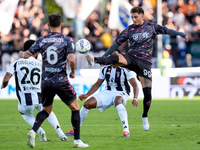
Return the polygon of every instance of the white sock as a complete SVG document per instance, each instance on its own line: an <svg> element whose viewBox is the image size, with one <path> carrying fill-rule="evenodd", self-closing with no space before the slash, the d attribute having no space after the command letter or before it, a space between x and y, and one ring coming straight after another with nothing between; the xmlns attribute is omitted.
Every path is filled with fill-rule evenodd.
<svg viewBox="0 0 200 150"><path fill-rule="evenodd" d="M30 115L22 115L23 119L32 127L33 127L35 119L34 116Z"/></svg>
<svg viewBox="0 0 200 150"><path fill-rule="evenodd" d="M35 120L34 116L32 115L22 115L23 119L32 127L33 127ZM45 132L40 126L37 132L39 133L44 132L45 134Z"/></svg>
<svg viewBox="0 0 200 150"><path fill-rule="evenodd" d="M59 137L63 135L64 134L61 128L57 118L53 111L51 111L51 112L47 119L48 119L49 123L53 126L57 133Z"/></svg>
<svg viewBox="0 0 200 150"><path fill-rule="evenodd" d="M124 105L122 104L120 104L116 106L117 111L118 109L118 114L122 123L123 127L123 131L128 131L129 132L128 117L126 109Z"/></svg>
<svg viewBox="0 0 200 150"><path fill-rule="evenodd" d="M83 105L80 111L80 126L81 126L83 122L86 118L88 114L89 110L90 109L86 109Z"/></svg>

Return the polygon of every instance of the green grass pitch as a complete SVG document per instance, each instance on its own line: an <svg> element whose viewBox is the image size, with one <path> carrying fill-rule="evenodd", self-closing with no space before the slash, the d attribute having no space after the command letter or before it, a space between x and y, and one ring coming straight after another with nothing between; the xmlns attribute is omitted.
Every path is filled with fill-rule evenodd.
<svg viewBox="0 0 200 150"><path fill-rule="evenodd" d="M164 99L160 100L156 99L152 99L152 104L149 113L149 117L150 128L148 132L143 130L141 117L143 104L141 98L139 101L139 106L136 110L131 104L131 101L128 101L126 106L128 113L129 127L131 136L127 138L121 137L123 133L123 129L116 109L113 106L101 114L97 109L90 110L88 115L81 128L81 139L90 145L87 149L96 150L200 150L200 97L196 97L196 99L189 99L185 98L180 100L178 99ZM18 112L17 105L17 100L0 100L0 150L25 150L32 149L27 146L27 134L31 127L26 123ZM36 150L56 150L73 149L73 137L69 137L69 141L60 141L55 131L46 119L42 126L46 133L48 140L47 142L41 142L40 143L38 133L36 137ZM72 129L70 119L71 121L71 113L68 107L63 104L60 100L55 100L53 110L57 117L64 132L66 132ZM79 100L80 108L83 103Z"/></svg>

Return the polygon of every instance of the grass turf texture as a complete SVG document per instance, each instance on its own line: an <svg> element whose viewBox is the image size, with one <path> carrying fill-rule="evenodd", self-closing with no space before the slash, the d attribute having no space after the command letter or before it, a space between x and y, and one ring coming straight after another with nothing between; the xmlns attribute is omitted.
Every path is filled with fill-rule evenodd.
<svg viewBox="0 0 200 150"><path fill-rule="evenodd" d="M145 131L143 130L141 117L143 104L142 105L142 100L139 100L139 106L136 110L131 104L131 101L128 101L126 107L128 112L129 126L131 136L127 138L121 137L123 133L123 129L116 109L113 106L101 114L97 109L90 110L88 115L81 128L81 139L90 145L90 147L86 149L99 150L131 150L133 149L140 150L200 150L200 96L195 99L175 99L153 100L149 113L150 131ZM18 112L17 107L17 100L0 100L0 104L1 108L0 111L1 116L0 121L0 150L23 150L30 149L27 145L27 134L31 127L26 123ZM73 149L73 137L69 137L69 141L61 141L52 127L46 119L42 126L46 133L48 140L47 142L39 142L39 135L36 136L36 145L35 149L40 150L50 150ZM71 113L67 107L59 100L55 100L53 110L59 121L64 132L66 132L72 129L70 121L71 119ZM83 102L79 101L80 106L82 106Z"/></svg>

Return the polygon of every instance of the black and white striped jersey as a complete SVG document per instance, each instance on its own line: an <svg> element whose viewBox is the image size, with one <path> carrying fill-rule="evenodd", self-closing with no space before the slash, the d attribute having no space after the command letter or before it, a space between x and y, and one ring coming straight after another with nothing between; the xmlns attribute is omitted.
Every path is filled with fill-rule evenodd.
<svg viewBox="0 0 200 150"><path fill-rule="evenodd" d="M135 78L135 74L127 69L119 66L116 68L114 68L110 65L105 65L101 70L99 75L99 79L105 79L106 83L106 90L119 91L123 91L127 93L128 95L130 92L130 87L128 81L129 80L132 78Z"/></svg>
<svg viewBox="0 0 200 150"><path fill-rule="evenodd" d="M42 67L42 63L38 60L33 57L29 57L28 59L21 58L11 63L7 71L8 73L15 74L16 90L16 94L18 98L20 104L24 106L25 105L32 105L41 103L41 76L42 70L41 72Z"/></svg>

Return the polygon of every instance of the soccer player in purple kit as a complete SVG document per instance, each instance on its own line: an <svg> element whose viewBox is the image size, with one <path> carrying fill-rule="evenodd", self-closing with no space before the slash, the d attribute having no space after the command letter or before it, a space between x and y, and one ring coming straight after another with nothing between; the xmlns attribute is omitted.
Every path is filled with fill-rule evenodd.
<svg viewBox="0 0 200 150"><path fill-rule="evenodd" d="M69 76L71 78L75 78L75 70L76 64L74 47L72 38L61 33L61 29L63 25L62 20L61 14L57 13L53 13L48 16L49 26L51 32L48 34L39 38L29 49L29 50L24 52L20 51L19 56L22 58L27 58L33 55L38 52L41 52L42 56L42 94L43 110L37 114L35 122L31 130L27 133L28 140L28 144L31 148L35 148L35 135L38 129L46 118L48 117L52 110L53 104L53 100L56 94L60 97L63 102L70 108L72 112L71 117L71 121L74 131L74 147L80 147L82 148L90 146L81 140L80 139L80 122L79 105L77 99L76 94L73 88L68 79L66 71L67 59L68 58L71 71Z"/></svg>
<svg viewBox="0 0 200 150"><path fill-rule="evenodd" d="M130 11L133 23L133 24L128 26L127 28L122 31L115 41L108 49L102 57L94 57L86 53L86 60L88 61L88 65L92 67L94 63L98 63L104 65L113 64L117 64L130 70L134 71L137 75L138 80L140 81L143 89L144 98L143 99L143 113L142 115L143 127L145 131L149 131L149 124L147 116L148 116L148 112L150 108L152 97L151 91L152 85L152 76L151 72L152 58L153 44L153 40L157 34L167 34L172 36L179 35L187 41L189 40L188 36L184 33L169 29L165 27L152 22L148 23L144 21L144 11L141 7L137 6L131 9ZM108 56L110 54L118 48L122 44L129 39L130 47L129 51L125 54L112 55Z"/></svg>

